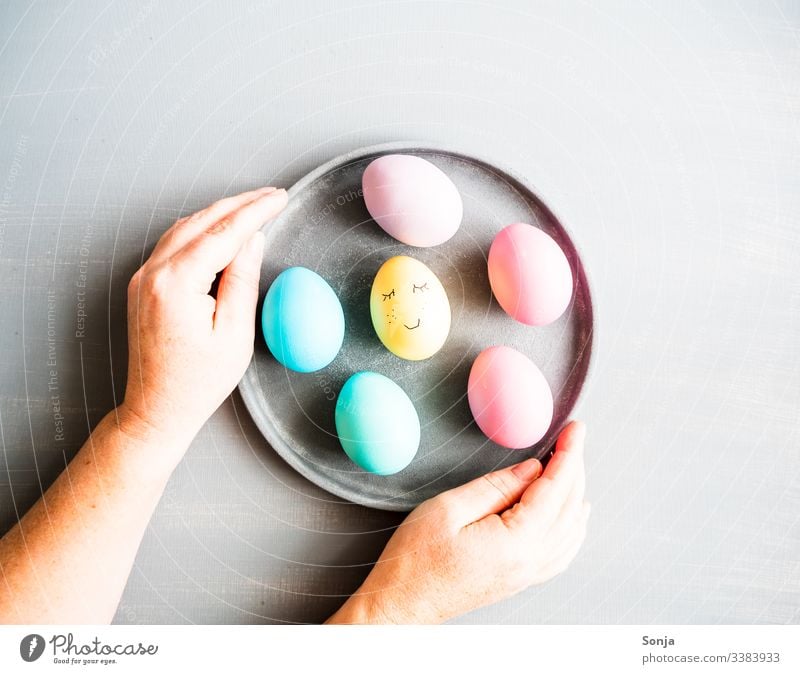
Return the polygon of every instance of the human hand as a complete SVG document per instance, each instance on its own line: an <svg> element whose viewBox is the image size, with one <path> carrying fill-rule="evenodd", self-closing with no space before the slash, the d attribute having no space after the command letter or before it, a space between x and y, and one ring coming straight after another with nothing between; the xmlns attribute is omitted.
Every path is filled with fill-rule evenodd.
<svg viewBox="0 0 800 674"><path fill-rule="evenodd" d="M532 585L543 583L566 569L577 553L584 539L590 507L584 499L585 477L583 454L585 427L581 422L572 422L560 433L555 452L543 473L541 463L533 459L487 475L428 500L413 511L393 535L375 566L361 587L328 622L333 623L437 623L511 596Z"/></svg>
<svg viewBox="0 0 800 674"><path fill-rule="evenodd" d="M128 290L129 369L125 398L117 413L121 427L133 434L155 434L161 442L169 469L176 465L192 438L238 383L250 361L254 346L255 319L264 237L259 228L283 209L288 201L285 190L267 187L221 200L191 216L178 220L160 239L150 257L132 278ZM216 274L222 271L215 299L209 293Z"/></svg>

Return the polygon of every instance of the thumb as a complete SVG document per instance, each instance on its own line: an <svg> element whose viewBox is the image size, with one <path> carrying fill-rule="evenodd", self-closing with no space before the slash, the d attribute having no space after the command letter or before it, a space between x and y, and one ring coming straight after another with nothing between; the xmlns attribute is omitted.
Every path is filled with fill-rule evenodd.
<svg viewBox="0 0 800 674"><path fill-rule="evenodd" d="M448 501L455 509L462 526L466 526L489 515L499 513L516 504L526 488L542 474L542 466L538 459L532 458L509 467L486 474L448 492Z"/></svg>
<svg viewBox="0 0 800 674"><path fill-rule="evenodd" d="M255 315L259 292L259 283L265 238L261 231L255 231L245 243L221 275L216 298L216 309L214 319L214 328L237 333L252 334L255 324Z"/></svg>

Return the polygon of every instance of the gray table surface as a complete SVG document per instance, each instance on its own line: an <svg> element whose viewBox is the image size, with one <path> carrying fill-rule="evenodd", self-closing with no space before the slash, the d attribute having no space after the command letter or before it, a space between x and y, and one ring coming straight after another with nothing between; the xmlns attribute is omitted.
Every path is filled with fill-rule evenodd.
<svg viewBox="0 0 800 674"><path fill-rule="evenodd" d="M578 413L588 423L588 492L594 506L588 539L575 564L559 579L459 619L466 623L800 623L800 357L800 124L800 5L795 2L613 2L595 6L581 2L232 2L19 2L0 6L0 427L0 532L36 500L123 391L126 359L124 305L126 281L170 222L220 196L269 183L288 185L321 162L355 147L392 140L423 139L502 160L531 181L571 228L592 274L599 322L596 371ZM233 623L314 622L324 619L365 576L400 516L339 502L298 476L265 444L236 394L209 420L175 473L148 530L116 618L120 623L161 622Z"/></svg>

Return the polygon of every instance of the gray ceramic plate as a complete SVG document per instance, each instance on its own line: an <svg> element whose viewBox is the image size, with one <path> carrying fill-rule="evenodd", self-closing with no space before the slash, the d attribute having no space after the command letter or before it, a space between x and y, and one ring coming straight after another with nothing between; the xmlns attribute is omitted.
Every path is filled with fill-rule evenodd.
<svg viewBox="0 0 800 674"><path fill-rule="evenodd" d="M309 267L328 281L343 303L347 328L343 348L330 366L314 374L300 374L287 370L271 356L258 329L255 357L239 386L243 399L261 432L277 452L300 473L329 492L357 503L388 510L409 510L426 499L484 473L529 457L546 455L573 408L586 378L591 355L593 328L593 311L586 275L573 242L557 218L523 180L483 160L421 143L396 143L357 150L318 167L291 188L289 206L265 231L267 241L261 281L261 297L281 270L294 265ZM394 152L418 155L440 167L458 187L464 203L463 223L450 241L433 248L411 248L391 238L370 219L361 194L361 176L367 164L377 156ZM487 346L506 344L526 353L541 369L552 387L556 403L553 423L544 440L527 450L507 450L486 439L472 420L466 396L467 377L474 358ZM397 475L381 477L366 473L349 460L338 443L333 421L337 393L350 375L361 370L373 370L392 378L407 392L417 408L422 428L421 447L413 462ZM508 224L518 221L534 224L553 236L568 256L576 281L572 304L558 321L546 327L529 327L513 321L492 298L485 260L494 235ZM429 360L418 362L402 361L383 347L373 330L369 312L369 294L374 275L386 258L403 253L421 260L437 274L449 296L453 321L447 344Z"/></svg>

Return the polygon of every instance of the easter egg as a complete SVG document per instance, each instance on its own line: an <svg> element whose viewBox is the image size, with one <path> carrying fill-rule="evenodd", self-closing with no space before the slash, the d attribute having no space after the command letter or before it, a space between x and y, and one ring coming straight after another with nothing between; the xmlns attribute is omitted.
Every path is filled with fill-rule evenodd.
<svg viewBox="0 0 800 674"><path fill-rule="evenodd" d="M491 288L500 306L515 320L529 325L542 326L551 323L560 317L570 303L573 289L572 273L567 258L557 243L543 231L529 224L516 223L508 226L498 233L491 245L488 258L488 271Z"/></svg>
<svg viewBox="0 0 800 674"><path fill-rule="evenodd" d="M380 340L389 351L401 358L414 361L429 358L441 348L449 333L451 318L449 301L445 290L438 278L424 263L407 256L396 256L387 260L379 269L372 284L370 299L370 310L373 326Z"/></svg>
<svg viewBox="0 0 800 674"><path fill-rule="evenodd" d="M345 324L341 303L332 288L321 276L304 267L291 267L280 273L270 286L262 306L262 329L267 346L276 359L287 368L303 373L316 371L326 366L336 357L343 343Z"/></svg>
<svg viewBox="0 0 800 674"><path fill-rule="evenodd" d="M417 156L395 154L380 157L372 161L365 170L362 179L362 186L365 203L372 218L391 236L405 244L420 247L434 246L445 242L455 234L461 223L463 212L462 200L456 187L446 174L433 164Z"/></svg>
<svg viewBox="0 0 800 674"><path fill-rule="evenodd" d="M527 356L508 346L493 346L482 351L473 363L468 380L468 402L473 416L478 426L489 439L507 448L518 449L529 447L542 439L549 428L553 418L553 397L549 386L543 374Z"/></svg>
<svg viewBox="0 0 800 674"><path fill-rule="evenodd" d="M365 470L380 475L389 475L399 472L412 461L418 450L420 441L420 422L413 404L402 388L389 378L375 372L363 371L350 376L339 393L335 410L335 425L340 442L345 452L351 460Z"/></svg>

